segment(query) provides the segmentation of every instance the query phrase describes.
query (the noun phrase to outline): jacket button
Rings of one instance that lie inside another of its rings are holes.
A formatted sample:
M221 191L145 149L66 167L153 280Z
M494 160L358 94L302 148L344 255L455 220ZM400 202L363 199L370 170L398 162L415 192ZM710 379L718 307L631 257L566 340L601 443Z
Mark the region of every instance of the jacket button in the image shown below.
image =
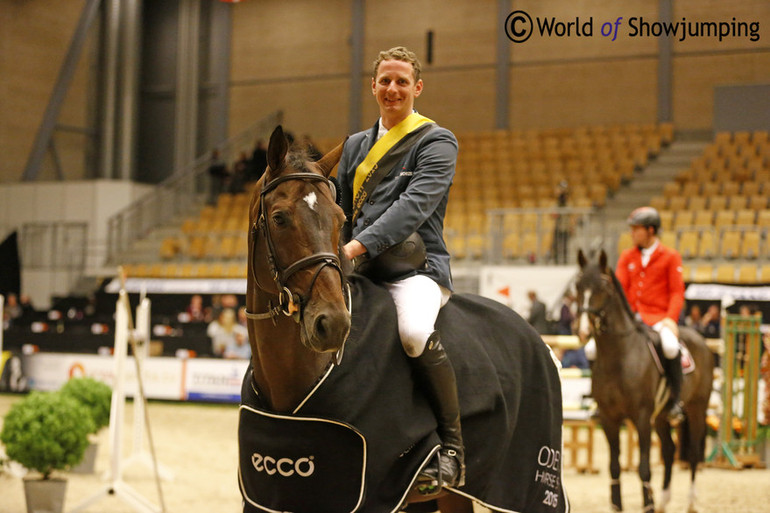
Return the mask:
M372 199L371 199L367 202L371 205L374 205L375 203L376 202Z
M371 220L369 218L365 218L364 220L364 224L365 226L369 226L371 224Z

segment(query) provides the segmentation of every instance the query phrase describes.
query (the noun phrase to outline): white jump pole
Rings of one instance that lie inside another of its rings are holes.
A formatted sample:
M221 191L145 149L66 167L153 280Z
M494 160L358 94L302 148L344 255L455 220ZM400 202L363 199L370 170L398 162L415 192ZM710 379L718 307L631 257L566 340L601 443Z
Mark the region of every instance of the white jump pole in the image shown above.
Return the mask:
M82 511L109 495L114 495L140 513L165 513L165 507L157 468L155 475L160 503L160 507L156 506L123 481L121 460L122 444L122 432L124 423L126 392L125 388L126 372L125 365L129 340L133 341L133 336L130 304L124 287L122 285L116 307L116 319L114 353L115 382L113 388L109 433L111 452L111 462L107 478L108 483L104 487L72 509L70 513ZM134 405L145 400L141 372L137 372L138 391L134 398ZM139 358L134 358L138 365ZM136 343L131 344L136 349ZM147 419L144 415L145 424Z
M134 463L139 463L153 470L153 462L151 456L144 448L144 432L146 427L145 418L145 400L134 400L133 444L132 453L123 464L123 469ZM138 358L143 364L149 357L149 351L151 327L151 301L146 297L142 297L136 311L136 321L134 353L134 358ZM158 462L158 475L165 480L173 480L175 474L168 468Z

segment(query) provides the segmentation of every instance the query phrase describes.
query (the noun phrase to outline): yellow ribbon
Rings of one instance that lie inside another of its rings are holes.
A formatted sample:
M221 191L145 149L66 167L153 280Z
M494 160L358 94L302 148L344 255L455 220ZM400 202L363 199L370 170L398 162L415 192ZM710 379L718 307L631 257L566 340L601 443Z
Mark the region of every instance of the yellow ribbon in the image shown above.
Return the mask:
M393 127L373 145L363 162L356 168L353 187L354 198L357 198L361 188L366 179L376 168L377 162L396 144L405 136L412 131L426 123L434 123L434 121L413 111L409 116Z

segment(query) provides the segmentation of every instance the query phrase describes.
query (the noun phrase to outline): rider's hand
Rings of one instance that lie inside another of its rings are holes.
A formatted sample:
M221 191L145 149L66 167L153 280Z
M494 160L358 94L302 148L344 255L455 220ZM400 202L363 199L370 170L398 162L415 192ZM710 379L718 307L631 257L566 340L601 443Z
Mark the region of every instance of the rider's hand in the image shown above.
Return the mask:
M366 247L357 240L355 238L343 246L343 252L348 260L351 260L367 252Z

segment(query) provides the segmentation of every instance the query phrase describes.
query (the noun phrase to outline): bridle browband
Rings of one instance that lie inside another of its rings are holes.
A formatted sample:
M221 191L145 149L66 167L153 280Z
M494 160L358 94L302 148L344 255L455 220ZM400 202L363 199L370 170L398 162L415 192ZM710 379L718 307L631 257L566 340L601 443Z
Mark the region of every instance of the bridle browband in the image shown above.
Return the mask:
M246 311L247 319L260 320L270 319L274 322L280 313L292 317L298 324L301 320L305 304L321 271L328 266L337 271L340 277L343 294L346 299L346 306L350 311L350 290L341 267L339 255L328 252L320 252L301 258L284 268L277 263L275 247L271 235L267 221L265 201L265 196L282 183L292 180L305 180L315 182L323 182L330 186L330 182L325 176L309 172L297 172L284 175L263 184L260 194L259 216L251 228L252 234L252 246L251 277L259 288L268 293L274 293L260 284L257 275L254 259L256 255L256 241L259 231L263 233L266 241L268 265L277 290L278 302L274 307L269 300L267 312L259 313ZM318 265L304 296L292 292L287 285L288 281L296 272L314 265ZM267 169L265 175L270 173Z

